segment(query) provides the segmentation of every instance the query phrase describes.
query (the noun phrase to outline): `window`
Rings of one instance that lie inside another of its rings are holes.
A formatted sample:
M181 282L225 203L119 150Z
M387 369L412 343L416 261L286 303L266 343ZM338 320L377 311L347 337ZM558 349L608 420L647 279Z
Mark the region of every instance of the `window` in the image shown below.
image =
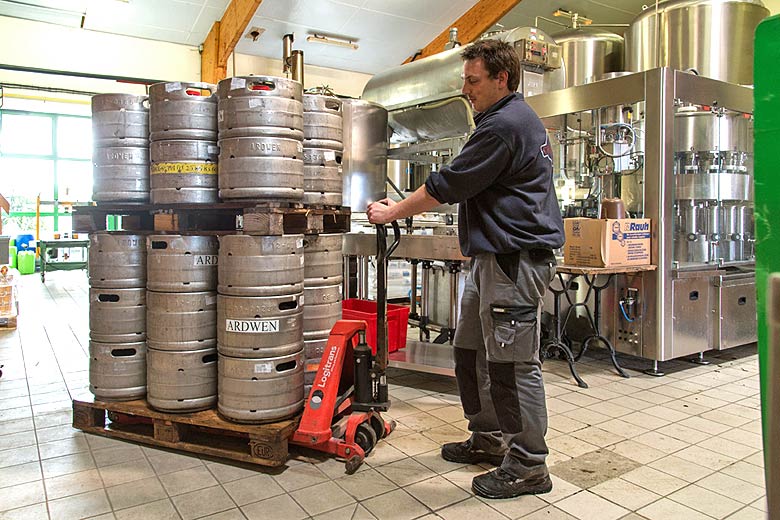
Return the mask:
M40 238L48 238L53 232L71 232L70 203L91 201L92 183L92 156L91 121L89 117L0 109L0 191L11 203L11 214L3 216L3 234L35 233L36 227L40 228Z

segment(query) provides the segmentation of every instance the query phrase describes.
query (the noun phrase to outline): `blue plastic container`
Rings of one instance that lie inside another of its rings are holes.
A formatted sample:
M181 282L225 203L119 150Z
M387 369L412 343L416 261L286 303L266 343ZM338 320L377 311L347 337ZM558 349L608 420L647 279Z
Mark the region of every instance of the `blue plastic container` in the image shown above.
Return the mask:
M15 244L14 244L17 248L18 252L27 251L34 251L35 248L33 243L34 241L34 236L31 234L20 234L15 237Z

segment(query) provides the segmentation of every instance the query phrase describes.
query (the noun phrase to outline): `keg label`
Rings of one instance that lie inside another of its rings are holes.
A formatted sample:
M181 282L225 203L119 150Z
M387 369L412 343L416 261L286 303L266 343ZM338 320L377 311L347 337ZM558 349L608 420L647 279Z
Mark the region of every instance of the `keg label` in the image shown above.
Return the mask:
M269 362L264 363L256 363L254 367L254 372L257 373L268 374L273 372L274 364Z
M246 87L246 81L244 78L238 77L233 77L230 84L231 86L231 90L238 89L242 89Z
M302 293L299 297L299 306L303 306L304 304L304 296Z
M197 266L218 265L218 255L196 255L194 258L194 265Z
M236 320L226 319L226 332L247 333L279 333L279 320Z
M252 108L261 107L265 105L265 100L261 98L251 98L248 100L248 104L249 108Z
M218 110L218 112L217 116L218 122L223 122L224 120L224 111L222 110Z
M212 175L217 175L217 164L211 163L184 163L160 162L152 165L149 173L153 175L162 174L189 174Z
M336 160L336 156L334 151L328 150L323 153L323 154L326 161L334 161Z
M170 83L166 83L165 88L166 92L170 92L177 91L181 90L182 87L180 82L172 82Z
M302 239L298 239L296 242L296 248L300 249L304 247L304 240Z

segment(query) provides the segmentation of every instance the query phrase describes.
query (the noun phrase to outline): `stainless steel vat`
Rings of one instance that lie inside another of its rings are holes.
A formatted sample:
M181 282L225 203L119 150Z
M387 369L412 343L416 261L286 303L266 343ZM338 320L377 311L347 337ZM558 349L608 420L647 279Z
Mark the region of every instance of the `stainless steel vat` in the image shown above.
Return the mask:
M274 296L296 294L303 292L304 272L303 235L262 236L249 235L227 235L220 237L218 283L218 293L235 296Z
M650 2L647 9L635 18L626 34L626 65L629 70L638 72L658 67L669 67L680 70L695 69L700 75L739 85L753 85L753 37L757 24L770 14L760 0L668 0L660 3L656 12L654 4Z
M88 262L89 266L88 273L90 286L97 288L121 288L144 287L146 283L146 238L142 235L111 232L96 232L89 235L90 245Z
M361 100L350 100L343 101L343 112L344 130L343 134L344 152L342 163L343 179L343 204L358 212L365 211L369 203L385 198L387 193L386 188L388 134L388 117L387 110L379 104Z
M146 347L145 342L141 341L122 343L104 343L90 339L89 346L90 361L89 366L89 388L96 398L107 401L136 399L144 396L146 392Z
M303 353L299 351L288 355L262 359L241 359L225 356L220 353L218 363L218 410L221 415L233 421L245 423L259 423L282 419L294 415L303 407Z
M594 78L598 79L606 73L624 71L624 38L617 34L603 29L584 26L566 30L552 35L555 43L561 46L561 52L565 74L564 88L585 84Z
M217 402L217 348L183 351L167 351L157 350L150 347L147 351L147 377L147 401L152 408L168 412L193 412L213 408Z
M217 282L218 242L217 238L212 236L151 235L147 239L146 245L147 251L147 288L152 291L169 292L188 292L211 291L216 289Z
M182 351L201 350L216 346L217 295L215 291L179 293L171 293L147 291L146 298L147 313L146 317L147 341L149 348L168 351Z
M217 141L217 108L216 85L198 82L163 82L150 85L149 91L150 140L154 141L180 139L192 139L208 141Z
M129 288L113 289L91 288L90 293L89 321L90 337L93 341L104 343L126 343L146 340L146 288Z

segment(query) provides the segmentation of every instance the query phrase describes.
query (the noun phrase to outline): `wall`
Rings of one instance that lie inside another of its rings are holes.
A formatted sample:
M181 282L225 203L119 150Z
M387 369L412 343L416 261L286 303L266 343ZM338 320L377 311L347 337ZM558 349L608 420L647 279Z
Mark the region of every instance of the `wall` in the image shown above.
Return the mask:
M198 81L200 77L200 55L196 47L97 32L0 16L0 64L52 70L158 80ZM0 70L0 82L92 92L111 92L144 93L144 86L105 80L44 74ZM305 87L328 85L338 94L358 97L371 75L305 65ZM282 76L282 60L237 54L228 64L228 75L260 74ZM43 97L40 92L15 90L7 93L11 100L13 95L23 95L29 97ZM57 94L58 98L69 98L68 94Z

